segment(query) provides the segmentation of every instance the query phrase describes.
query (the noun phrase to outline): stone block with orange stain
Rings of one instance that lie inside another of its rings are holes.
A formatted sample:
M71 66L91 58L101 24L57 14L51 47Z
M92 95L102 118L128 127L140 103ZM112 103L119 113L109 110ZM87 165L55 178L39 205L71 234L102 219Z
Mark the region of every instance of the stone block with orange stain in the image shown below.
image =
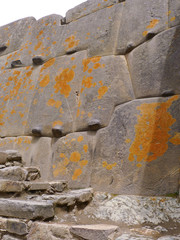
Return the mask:
M25 127L27 123L28 115L35 88L39 70L37 69L33 71L33 67L24 67L26 68L21 68L4 70L0 72L0 81L1 79L0 91L1 95L0 100L0 136L19 136L24 135Z
M180 76L179 72L180 52L180 40L179 42L180 34L180 27L175 27L168 30L162 32L157 35L151 40L143 44L135 49L129 54L127 58L132 81L136 97L139 98L153 96L158 96L165 95L167 91L172 93L170 94L180 94Z
M61 22L62 16L54 14L50 15L42 18L37 21L30 27L23 44L17 53L21 55L20 56L21 61L26 65L32 65L32 58L38 56L39 56L45 61L49 60L50 59L59 55L64 55L65 53L64 47L62 46L62 42L61 40L64 33L65 27L61 26Z
M150 35L148 36L149 32L153 35L165 30L168 26L168 18L167 14L168 4L168 0L151 0L147 1L141 0L127 0L123 3L123 10L122 17L120 21L120 25L119 32L118 36L117 49L116 48L118 54L124 54L130 51L141 43L145 42Z
M38 68L40 72L33 99L31 105L28 117L28 121L27 125L26 132L29 135L34 127L42 127L42 136L52 136L52 128L58 126L62 127L62 135L72 132L74 127L75 121L75 117L77 109L79 96L80 92L83 67L82 60L87 57L85 51L83 52L77 53L70 56L65 56L51 59L44 64Z
M88 128L88 123L94 119L97 119L100 123L101 127L107 126L112 116L115 106L134 99L134 95L131 82L126 60L124 56L115 56L111 56L101 57L95 57L83 59L83 72L81 80L81 87L79 99L78 108L76 114L76 131L83 130Z
M68 11L66 14L66 23L68 23L76 20L82 17L86 16L95 12L101 9L108 7L110 7L119 2L118 0L89 0L80 4L69 10Z
M36 21L35 18L31 17L26 17L28 18L21 19L11 23L4 26L0 27L0 47L4 46L8 47L3 51L0 51L0 56L3 55L13 52L19 49L21 45L24 41L24 39L29 30L29 28L27 27L34 25L32 24Z
M135 100L117 107L109 126L97 132L96 144L94 154L94 162L92 172L91 186L97 190L110 192L116 194L154 195L164 195L169 193L178 192L179 187L178 178L179 180L180 142L179 134L180 124L180 96L177 95L165 98L154 98Z
M60 139L53 144L53 148L54 156L51 168L52 174L52 180L67 180L69 188L78 188L89 187L91 175L92 161L93 141L93 137L90 133L82 132L80 133L73 133L66 136Z
M66 28L63 37L62 45L63 45L66 52L69 53L76 52L74 51L88 50L88 57L98 56L102 56L107 55L114 54L117 33L120 22L121 13L123 8L122 4L117 4L109 8L105 8L72 22L66 25Z
M169 21L169 27L171 27L176 26L180 24L180 1L178 0L169 0L169 9L168 13Z

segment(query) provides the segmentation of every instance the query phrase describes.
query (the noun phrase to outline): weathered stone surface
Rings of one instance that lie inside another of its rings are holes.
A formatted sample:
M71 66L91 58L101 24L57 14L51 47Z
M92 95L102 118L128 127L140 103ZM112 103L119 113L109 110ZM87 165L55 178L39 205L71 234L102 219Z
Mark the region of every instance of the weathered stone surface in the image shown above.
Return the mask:
M54 202L55 204L63 206L61 205L64 205L71 206L78 203L83 203L91 201L93 196L93 189L91 188L87 188L89 189L83 189L71 191L68 192L63 194L49 195L43 195L42 198L44 200L50 200Z
M1 151L0 154L0 163L3 164L9 161L20 161L20 162L22 161L22 157L20 153L18 151L14 150L7 150L5 151Z
M78 188L89 187L91 174L92 160L91 154L93 142L93 137L91 134L83 132L84 133L74 133L70 134L65 137L61 138L54 144L53 148L54 156L51 168L52 179L59 180L67 180L69 188Z
M34 22L36 21L35 18L31 17L29 17L11 23L4 26L0 27L0 46L5 46L7 47L4 51L0 52L0 55L4 55L14 51L18 50L23 43L24 43L24 39L29 30L29 29Z
M11 217L26 219L48 219L53 217L54 216L54 212L53 205L50 201L42 201L38 202L34 201L28 201L9 199L5 199L1 198L0 201L0 216Z
M66 189L68 185L66 181L59 181L55 182L50 182L51 189L52 187L54 191L57 192L62 192Z
M179 188L179 161L178 157L180 153L179 150L179 124L180 120L179 107L180 96L174 96L167 98L156 98L136 100L118 107L117 108L108 127L98 131L94 156L94 162L92 172L92 179L91 186L95 189L110 192L116 194L155 195L161 195L178 192Z
M50 184L47 182L31 182L29 185L29 186L28 190L31 191L44 191L50 188Z
M28 233L27 226L27 224L21 221L14 219L7 219L7 226L6 231L8 231L10 233L20 235L24 235Z
M8 167L1 169L0 170L0 179L4 179L16 181L22 181L26 180L26 179L28 172L24 169L20 167L16 166L14 167Z
M154 240L154 238L149 237L145 237L141 235L137 234L122 234L122 235L115 239L116 240Z
M3 240L21 240L19 238L13 237L9 235L4 235L2 239Z
M98 220L110 220L119 224L135 225L148 224L152 224L156 225L162 223L168 223L169 221L173 221L180 224L180 204L177 198L163 197L148 197L134 196L130 195L130 196L121 195L115 196L110 194L104 193L98 193L98 192L94 194L93 200L90 205L86 207L85 213L89 216L94 216ZM146 235L148 234L146 231Z
M24 189L24 184L22 182L18 182L6 180L1 180L0 183L0 192L22 192Z
M66 52L69 53L88 49L88 57L99 56L112 55L115 51L115 47L117 39L118 32L123 6L120 2L120 4L113 5L113 6L109 8L105 8L93 13L88 15L84 18L81 18L76 21L70 22L66 27L65 31L63 35L62 42L61 44L63 45Z
M34 167L26 167L25 169L27 172L26 180L28 181L32 181L40 178L41 177L40 170L38 168Z
M34 92L38 74L39 74L39 69L33 70L30 66L25 68L20 68L12 70L13 69L3 70L0 74L0 78L1 82L0 91L1 94L0 105L1 116L0 121L1 126L0 127L0 137L7 136L20 136L24 135L25 126L26 126L30 106L32 102Z
M180 24L180 4L179 0L169 0L169 10L168 14L169 20L169 27L171 27L176 26Z
M149 33L156 34L166 29L168 25L168 18L167 14L168 4L168 0L152 0L148 1L140 0L125 0L122 16L120 23L119 34L117 46L117 54L123 54L131 50L143 42L147 39Z
M103 8L112 6L113 5L119 2L118 0L105 0L107 1L101 0L89 0L80 4L72 9L69 10L66 14L66 23L68 23L72 21L74 21L82 17L86 16Z
M180 236L165 236L158 238L158 240L179 240L180 238Z
M43 240L47 239L52 240L56 239L71 240L77 240L77 238L72 236L69 230L70 228L70 226L63 224L51 224L36 222L34 223L33 223L29 233L27 237L27 240Z
M72 226L70 230L71 232L77 236L84 238L82 239L90 240L94 239L103 240L108 240L109 235L113 235L111 234L114 233L118 230L118 227L117 226L109 225L102 225L98 224L100 225L82 225Z
M134 50L128 55L128 63L132 81L136 97L139 98L153 96L161 96L166 91L170 91L175 93L173 94L180 94L180 76L178 63L180 60L180 53L178 50L180 47L180 40L179 42L180 34L180 27L174 27L155 36L152 40L145 43L138 47Z
M7 219L3 218L0 217L0 228L1 230L5 230L7 226Z

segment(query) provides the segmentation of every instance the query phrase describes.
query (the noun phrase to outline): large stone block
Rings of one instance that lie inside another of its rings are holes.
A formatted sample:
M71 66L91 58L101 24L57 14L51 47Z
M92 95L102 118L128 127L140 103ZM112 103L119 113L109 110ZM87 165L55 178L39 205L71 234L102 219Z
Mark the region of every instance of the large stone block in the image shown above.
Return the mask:
M1 169L0 170L0 179L10 180L15 181L22 181L26 180L26 179L28 172L23 168L16 166L18 167L8 167ZM3 186L2 187L3 189Z
M109 7L119 2L118 0L105 0L107 1L101 0L89 0L80 4L72 9L69 10L66 14L66 23L68 23L76 20L80 18L90 14L99 10L106 7Z
M140 44L156 34L164 30L168 27L168 0L152 0L148 1L140 0L125 0L124 6L121 20L120 21L119 35L117 45L117 54L124 54Z
M91 172L92 162L92 155L91 155L93 143L93 137L89 134L84 132L82 133L74 133L70 134L65 137L61 138L54 144L53 148L54 156L51 168L52 174L52 178L56 180L63 180L63 179L68 181L68 186L71 188L79 188L88 187L90 183Z
M54 216L54 212L53 205L50 201L43 201L39 202L33 201L27 201L19 200L5 199L1 198L0 201L0 216L11 217L26 219L48 219L53 217Z
M0 183L0 192L22 192L24 189L25 188L23 183L22 182L5 180L1 180Z
M180 1L178 0L169 0L169 9L168 13L169 21L169 27L171 27L176 26L180 24Z
M78 240L77 238L72 236L69 229L70 229L70 227L69 225L61 224L48 224L46 223L34 222L31 227L30 232L27 237L27 240L43 240L47 239L52 240L56 239L73 240Z
M28 116L27 128L25 132L26 135L31 134L32 129L40 128L41 134L47 136L62 137L60 136L74 131L87 130L90 122L95 119L99 121L101 126L107 126L116 105L132 100L134 95L126 60L124 56L112 56L87 58L86 51L85 51L68 56L64 56L50 60L41 66L40 74L37 85Z
M153 96L166 96L180 93L180 74L179 69L180 53L179 48L180 50L180 27L174 27L157 35L151 40L145 43L138 47L129 54L127 58L135 95L138 98Z
M1 96L0 101L0 136L15 136L24 135L24 130L27 123L28 114L29 112L29 108L31 104L36 85L38 74L39 68L33 71L33 67L28 67L24 68L14 69L5 70L0 73L1 84L0 89Z
M99 122L99 127L104 127L108 125L114 110L115 106L134 99L134 95L131 81L126 60L124 56L112 56L101 57L97 57L89 58L83 60L83 76L79 95L78 106L76 114L75 129L77 131L88 129L93 124L94 120Z
M91 186L95 189L110 192L116 194L154 195L162 195L170 193L178 192L179 164L179 160L180 150L179 146L180 142L179 133L180 113L179 104L180 100L179 95L167 98L156 98L137 100L131 102L117 107L109 126L97 132L97 138L94 156L94 162L92 172L92 179Z
M32 17L28 17L11 23L7 25L0 27L0 56L3 55L13 52L19 49L20 49L21 44L23 44L24 40L25 37L31 27L36 20Z
M66 25L65 33L63 36L62 44L67 53L71 53L77 51L85 50L88 49L88 57L99 56L109 55L114 54L120 21L123 5L120 3L109 8L105 8L91 14L90 14L83 18L81 18Z

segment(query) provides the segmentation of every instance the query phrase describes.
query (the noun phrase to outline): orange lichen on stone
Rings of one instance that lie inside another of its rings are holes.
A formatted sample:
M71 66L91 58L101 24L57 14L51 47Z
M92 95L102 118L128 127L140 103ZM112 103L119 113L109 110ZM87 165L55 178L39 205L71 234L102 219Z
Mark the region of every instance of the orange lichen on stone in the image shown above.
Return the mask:
M79 162L79 166L82 168L88 164L88 160L83 160Z
M172 18L171 16L170 21L175 21L175 16L173 17Z
M79 136L77 140L78 142L82 142L84 138L82 137L84 136Z
M81 158L81 154L80 153L76 151L77 152L73 152L70 157L70 161L73 162L79 162Z
M66 83L68 83L72 81L75 75L74 71L71 69L67 68L65 69L55 78L56 84L54 85L55 93L58 93L60 90L60 93L66 97L66 98L69 97L70 91L71 93L71 87Z
M58 120L54 122L53 122L52 126L55 127L55 126L60 125L60 126L64 123L62 121Z
M74 172L73 177L72 175L72 180L77 180L77 179L82 173L82 169L76 169Z
M46 102L47 106L56 106L54 107L59 108L62 104L62 102L60 101L56 101L53 99L49 99L47 103Z
M37 45L34 47L35 52L36 51L41 47L42 43L42 41L38 41Z
M49 83L50 81L49 74L48 74L44 76L43 80L41 80L39 84L41 88L42 87L46 87Z
M102 166L108 170L112 170L112 168L117 166L117 163L109 164L105 161L103 161Z
M91 88L93 84L92 85L92 81L93 77L88 77L84 76L82 81L82 85L87 88Z
M131 139L127 139L126 138L125 143L130 143L131 141Z
M174 137L169 140L172 144L176 145L180 145L180 133L176 133Z
M88 149L88 145L83 145L84 152L86 152L87 154Z
M66 50L70 49L76 46L78 46L80 40L76 40L74 35L72 35L66 39L65 42L64 46L66 47Z
M155 27L159 22L159 19L153 19L154 20L151 20L150 24L145 28L147 29L151 29ZM143 36L145 36L149 33L148 32L147 30L143 32Z
M98 99L101 99L105 94L108 90L108 87L107 86L103 86L99 88L98 93Z
M168 140L171 135L169 134L170 128L176 121L167 110L169 109L173 102L177 100L179 96L173 96L165 102L159 103L158 102L152 103L144 103L137 107L136 109L140 111L140 115L137 116L137 123L135 126L135 138L129 150L130 151L128 159L132 162L133 161L142 162L140 161L150 162L156 159L161 156L167 151L168 147Z

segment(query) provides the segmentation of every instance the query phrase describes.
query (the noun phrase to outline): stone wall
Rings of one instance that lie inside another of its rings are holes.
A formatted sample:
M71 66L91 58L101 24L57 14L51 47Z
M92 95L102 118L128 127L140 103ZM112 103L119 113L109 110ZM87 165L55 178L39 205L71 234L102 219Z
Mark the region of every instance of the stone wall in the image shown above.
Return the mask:
M40 169L42 181L51 181L66 180L72 189L92 187L96 190L117 194L152 195L164 195L177 192L179 188L180 132L180 70L179 66L180 58L180 0L89 0L70 10L63 19L60 15L52 15L36 20L32 16L9 24L0 28L0 151L12 149L17 150L22 156L25 167L36 167Z

